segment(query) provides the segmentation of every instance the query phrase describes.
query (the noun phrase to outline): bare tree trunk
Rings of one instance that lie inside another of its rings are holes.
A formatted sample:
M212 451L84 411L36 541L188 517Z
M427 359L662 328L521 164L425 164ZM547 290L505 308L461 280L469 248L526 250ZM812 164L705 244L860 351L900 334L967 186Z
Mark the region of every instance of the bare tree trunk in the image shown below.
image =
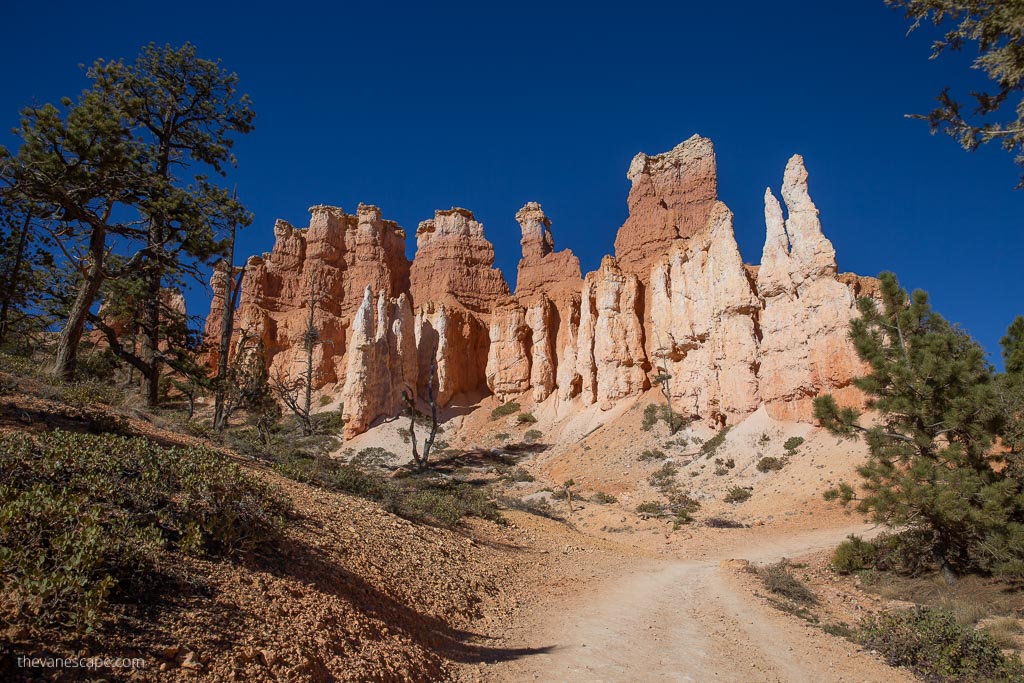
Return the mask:
M9 311L12 298L16 292L21 270L24 262L24 254L27 248L30 224L33 216L30 209L26 214L19 236L15 260L9 273L4 276L2 296L3 300L0 306L0 346L6 341L9 328Z
M161 303L161 291L162 273L160 268L148 275L147 299L143 303L142 341L140 353L141 358L145 364L146 369L141 372L141 392L148 408L156 408L158 403L160 363L158 355Z
M218 350L214 420L214 427L218 432L223 431L226 426L225 396L228 365L228 358L233 328L234 309L237 303L237 293L240 288L242 273L238 273L239 283L235 284L234 262L235 246L237 226L232 224L231 235L226 263L224 302L224 308L222 316L222 325Z
M410 432L413 460L416 468L422 471L428 468L430 452L433 446L438 429L437 408L433 385L436 379L437 365L437 348L435 347L432 355L427 388L428 400L431 410L431 431L424 441L422 456L419 452L416 439L415 430L416 409L415 404L415 390L407 384L408 391L403 391L403 397L408 407L410 419Z
M69 312L68 319L60 333L55 354L55 372L62 380L69 381L74 379L77 362L78 349L90 308L95 301L104 280L103 264L106 230L94 227L90 239L89 251L91 263Z
M319 334L315 326L314 319L317 294L312 281L310 287L310 299L305 339L306 353L306 374L304 392L304 405L302 413L304 435L311 435L313 431L311 412L311 398L313 374L313 352Z

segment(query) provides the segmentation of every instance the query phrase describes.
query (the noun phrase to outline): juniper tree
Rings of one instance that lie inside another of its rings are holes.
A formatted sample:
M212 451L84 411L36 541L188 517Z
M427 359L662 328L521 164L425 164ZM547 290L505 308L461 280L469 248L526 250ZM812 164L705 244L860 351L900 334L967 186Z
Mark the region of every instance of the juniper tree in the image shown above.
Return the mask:
M965 149L972 151L989 142L995 142L1012 154L1018 166L1024 167L1024 0L886 0L887 5L903 9L906 17L912 21L911 32L927 21L944 28L944 35L933 42L931 59L936 58L946 51L959 51L969 44L977 44L978 55L971 66L987 75L995 83L993 91L972 91L973 105L965 105L956 99L947 86L938 96L939 106L926 115L914 115L910 117L927 120L933 133L941 131L956 139ZM1017 188L1024 188L1023 174Z
M1001 341L1005 372L997 378L997 405L1001 419L1000 437L1004 446L1011 451L1011 463L1017 477L1024 480L1024 316L1019 316L1014 321Z
M1004 465L1006 460L993 442L999 426L994 373L982 349L966 332L951 324L931 309L926 292L918 290L909 296L890 272L881 274L881 307L871 297L859 300L860 317L851 322L850 336L859 357L871 370L853 383L867 395L867 409L877 411L877 421L865 427L859 410L840 407L830 394L815 399L815 417L832 433L849 438L862 438L868 446L868 461L858 469L863 493L857 507L875 521L898 529L925 532L930 539L928 549L949 582L965 570L975 568L1019 574L1024 572L1024 497L1020 483ZM849 501L855 497L855 489L847 483L829 494Z

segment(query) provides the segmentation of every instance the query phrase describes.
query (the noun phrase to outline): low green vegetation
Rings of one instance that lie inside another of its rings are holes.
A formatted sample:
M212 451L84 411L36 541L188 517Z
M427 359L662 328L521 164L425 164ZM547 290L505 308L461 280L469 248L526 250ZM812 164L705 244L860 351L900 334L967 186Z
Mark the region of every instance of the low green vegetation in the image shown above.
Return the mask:
M785 459L772 456L767 456L758 460L755 468L759 471L765 473L773 471L777 471L783 469L786 463Z
M876 651L892 666L906 667L926 681L952 682L997 681L1024 681L1024 666L1017 657L1010 658L1004 655L998 644L988 632L959 624L950 612L922 607L906 610L886 611L863 619L854 636L866 648Z
M538 421L536 417L531 413L527 412L521 412L517 417L517 422L520 424L534 424Z
M651 403L645 406L641 423L641 428L645 431L651 431L659 421L664 422L669 428L671 434L675 433L689 424L689 420L682 416L669 411L667 405Z
M710 457L715 454L719 447L721 447L724 443L730 428L728 426L722 428L717 434L702 443L700 450L701 455L704 455Z
M88 632L100 623L104 603L112 593L132 593L134 579L144 568L156 565L160 551L202 556L238 557L277 540L291 505L279 489L249 474L224 456L203 448L162 448L145 439L108 435L90 435L56 431L34 437L18 434L0 436L0 576L3 582L3 613L14 623L37 629L66 624Z
M595 493L590 497L589 501L599 504L613 504L619 501L614 495L599 491Z
M678 468L673 462L665 462L660 468L651 474L648 480L649 484L655 488L664 489L672 486L675 482L676 475L678 474Z
M654 449L648 449L643 451L637 459L640 461L657 460L663 460L667 457L665 453L660 450Z
M536 429L532 429L525 432L523 439L524 443L528 444L532 444L536 443L541 439L543 435L541 431Z
M491 419L494 420L520 412L521 408L520 404L516 402L510 402L501 405L493 409L491 413Z
M723 501L732 504L739 504L749 499L753 495L750 489L742 487L734 487L724 496Z
M804 437L795 436L787 439L784 443L784 447L788 454L793 454L805 441Z

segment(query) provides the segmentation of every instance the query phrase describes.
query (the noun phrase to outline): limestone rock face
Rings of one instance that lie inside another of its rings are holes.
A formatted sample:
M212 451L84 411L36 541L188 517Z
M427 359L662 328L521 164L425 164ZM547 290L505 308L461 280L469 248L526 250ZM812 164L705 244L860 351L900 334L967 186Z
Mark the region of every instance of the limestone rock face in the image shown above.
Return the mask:
M489 388L501 401L529 390L531 383L532 342L533 334L527 323L525 310L515 300L511 299L495 308L492 315L489 334L490 342L486 371L487 384Z
M533 401L543 401L556 390L561 359L557 350L564 349L569 338L575 342L575 328L571 328L574 315L578 316L579 294L582 281L578 259L568 250L556 252L550 228L551 222L537 202L529 202L515 214L521 228L523 255L519 263L515 298L495 308L490 330L491 342L487 372L488 387L503 400L531 389ZM563 379L571 385L574 377L570 374Z
M305 331L311 294L316 300L314 320L322 340L315 351L314 388L344 381L349 323L360 306L366 286L391 298L409 289L409 263L404 250L405 233L395 222L383 220L378 207L360 204L355 215L347 214L337 207L315 206L310 209L310 226L301 230L282 220L276 222L274 228L275 242L271 252L249 258L245 267L236 326L263 338L270 374L292 375L304 361L301 340ZM220 320L210 317L207 326L207 337L219 335Z
M666 257L656 263L651 274L652 325L648 333L648 347L652 349L652 363L657 371L667 371L674 405L685 414L713 419L742 416L753 412L759 404L757 375L758 349L755 322L760 305L747 277L734 235L732 213L719 201L710 216L708 230L697 233L688 240L675 241Z
M738 420L763 404L774 418L809 421L812 398L830 391L842 402L855 405L863 400L850 381L864 371L846 335L858 296L877 296L877 280L837 272L835 249L822 232L818 211L808 194L806 169L798 155L787 164L781 192L788 214L769 189L765 196L766 237L760 266L744 265L735 239L732 212L717 199L716 158L711 141L695 135L665 154L636 156L630 166L629 216L617 234L614 253L583 278L578 258L569 250L556 251L551 222L538 203L529 202L517 212L522 248L514 296L494 263L494 250L480 222L466 208L437 211L417 229L417 255L411 264L405 255L405 233L375 207L360 205L354 216L328 206L313 206L308 229L277 221L273 250L246 261L236 327L261 336L271 373L293 374L305 366L301 346L311 299L321 341L314 354L314 388L341 385L348 436L364 431L377 419L400 412L402 389L409 384L422 400L430 386L441 408L464 396L467 406L489 391L504 400L553 401L559 415L579 404L608 408L649 388L655 375L668 373L673 404L680 412L721 424ZM215 294L205 328L209 341L219 337L227 272L220 268L210 281ZM436 360L436 381L429 370Z
M416 382L418 362L413 312L407 295L403 293L396 298L388 298L382 292L374 299L371 286L367 285L362 303L352 320L352 331L342 396L346 438L364 432L376 419L396 414L402 410L402 390Z
M449 307L429 302L416 310L416 338L419 362L419 392L421 397L426 397L425 388L431 380L429 376L432 354L436 354L437 368L437 380L434 386L435 398L439 406L446 406L459 394L474 394L481 391L486 385L485 374L488 357L488 329L480 319L471 312L457 306Z
M638 393L648 387L644 366L646 359L642 343L643 333L638 313L639 293L639 280L635 275L622 272L613 257L605 256L599 269L586 275L581 301L580 323L577 343L576 364L581 380L583 402L587 405L597 402L604 406L615 400Z
M618 232L615 242L615 253L618 264L626 272L636 274L645 285L654 262L665 254L672 240L688 238L704 230L717 200L717 170L713 144L709 139L695 135L668 152L652 156L637 154L630 165L627 175L632 184L628 198L629 216Z
M523 233L521 242L523 254L518 266L517 280L515 292L517 299L527 302L542 294L554 299L562 299L561 293L578 294L582 283L579 260L570 250L554 251L554 241L550 229L551 223L537 202L529 202L515 215Z
M437 210L433 219L421 222L417 231L417 251L410 273L411 296L417 308L428 302L463 308L486 317L497 302L510 295L508 286L499 270L494 268L494 246L485 238L482 224L476 221L472 212L461 208L453 208L447 211Z
M760 396L770 415L778 419L811 421L813 417L813 398L821 393L832 393L843 404L860 404L863 398L851 382L854 377L864 374L865 369L848 338L849 323L857 314L856 299L874 294L873 279L838 275L834 248L822 232L818 211L809 196L806 170L801 157L794 155L787 164L782 191L789 217L784 220L781 206L769 189L765 195L766 240L757 279L757 291L763 302L760 323L762 338L760 346Z

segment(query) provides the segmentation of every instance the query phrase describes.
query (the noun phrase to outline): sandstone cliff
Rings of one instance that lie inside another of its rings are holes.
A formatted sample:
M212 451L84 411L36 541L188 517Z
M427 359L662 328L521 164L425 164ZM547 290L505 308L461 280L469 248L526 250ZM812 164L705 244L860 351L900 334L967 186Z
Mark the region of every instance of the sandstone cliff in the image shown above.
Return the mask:
M655 374L668 372L674 407L685 415L722 424L735 422L764 404L771 415L780 419L811 420L813 397L827 390L851 405L863 400L850 381L863 370L846 335L857 297L875 295L874 279L838 273L835 253L808 193L807 172L798 155L786 166L781 192L789 216L769 189L765 196L766 237L760 266L744 265L736 242L732 212L717 199L716 157L711 141L696 135L667 153L636 156L630 166L629 216L615 239L615 252L584 278L571 250L556 251L551 222L539 204L530 201L517 212L522 250L514 295L494 265L494 250L471 211L459 208L439 212L418 226L416 258L410 263L404 255L404 231L373 207L361 205L354 217L332 207L313 207L309 229L297 229L282 220L276 224L273 251L247 261L236 325L261 334L272 370L288 371L299 364L301 336L311 294L316 300L315 317L323 341L316 354L315 387L341 386L347 434L355 434L402 409L401 390L408 383L423 397L433 356L437 358L436 396L441 407L466 394L468 402L488 391L501 398L609 407L650 387ZM218 333L225 273L216 273L207 335Z

